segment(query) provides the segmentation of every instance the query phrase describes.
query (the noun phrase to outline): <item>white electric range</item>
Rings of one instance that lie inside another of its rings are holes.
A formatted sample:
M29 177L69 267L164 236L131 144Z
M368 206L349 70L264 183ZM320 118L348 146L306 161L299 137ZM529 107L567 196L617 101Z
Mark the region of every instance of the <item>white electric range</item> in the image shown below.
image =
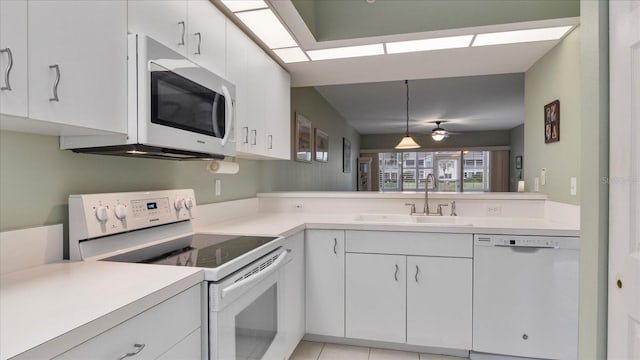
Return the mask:
M278 327L283 315L277 311L282 280L282 266L290 260L288 256L289 250L283 248L284 239L279 237L244 236L194 233L192 221L196 216L195 193L190 189L160 191L71 195L69 199L69 260L82 261L111 261L160 264L170 266L191 266L203 268L206 285L206 309L203 313L203 354L208 354L209 360L282 358Z

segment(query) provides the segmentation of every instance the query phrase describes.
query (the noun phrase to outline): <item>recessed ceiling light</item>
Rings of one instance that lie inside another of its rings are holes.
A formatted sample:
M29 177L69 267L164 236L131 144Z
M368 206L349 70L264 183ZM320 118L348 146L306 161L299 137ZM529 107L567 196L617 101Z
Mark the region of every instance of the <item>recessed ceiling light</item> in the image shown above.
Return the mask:
M467 47L470 45L473 35L465 35L463 36L457 36L437 38L405 41L391 42L385 44L388 54L402 53L423 51L449 49Z
M260 10L235 13L237 17L256 35L271 49L278 48L293 47L298 46L296 42L286 29L271 10L272 9L263 9Z
M235 12L268 8L268 6L265 1L261 0L221 0L222 2L230 11Z
M473 42L472 46L480 46L517 43L538 41L555 40L559 39L567 33L573 26L562 26L560 27L532 29L482 34L478 34Z
M333 59L357 57L365 56L380 55L384 54L384 49L383 44L379 43L380 44L375 44L345 47L313 50L307 51L307 55L313 60L320 60Z
M304 53L300 47L291 47L293 48L273 49L274 53L279 57L286 63L304 62L309 60L305 53Z

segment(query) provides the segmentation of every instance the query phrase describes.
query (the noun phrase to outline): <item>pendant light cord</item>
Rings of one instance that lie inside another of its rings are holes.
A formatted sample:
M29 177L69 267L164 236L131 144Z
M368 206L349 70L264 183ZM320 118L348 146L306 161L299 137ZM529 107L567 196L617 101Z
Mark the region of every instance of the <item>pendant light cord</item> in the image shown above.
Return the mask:
M408 80L405 80L406 90L406 136L409 136L408 128L409 116L409 95Z

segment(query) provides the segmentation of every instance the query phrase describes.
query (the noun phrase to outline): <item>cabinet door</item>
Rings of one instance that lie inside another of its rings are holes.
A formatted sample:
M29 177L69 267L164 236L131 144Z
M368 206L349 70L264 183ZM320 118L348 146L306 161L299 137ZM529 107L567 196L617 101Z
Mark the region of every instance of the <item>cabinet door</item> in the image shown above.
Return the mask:
M267 70L267 77L268 90L265 94L266 98L266 110L265 114L267 121L265 134L266 152L269 157L277 159L290 160L291 156L291 120L290 97L290 75L274 61L270 59Z
M284 246L287 250L291 250L288 254L293 258L284 266L283 277L283 290L281 306L280 310L283 314L284 319L281 329L284 334L285 351L288 357L292 353L303 336L305 332L305 307L304 244L304 231L289 238Z
M306 333L330 336L344 337L344 278L344 230L307 230L305 236L305 268L306 290Z
M471 349L472 343L472 259L437 257L422 257L408 256L407 261L407 343L413 345L465 349Z
M348 253L346 257L346 321L346 337L391 342L404 343L406 339L406 257L402 255L392 255Z
M248 59L247 53L250 40L236 25L229 21L226 21L226 41L228 45L226 53L227 75L227 79L236 86L235 117L236 150L241 153L248 151L249 139L248 108L249 110L247 82L248 74L247 75Z
M128 0L128 28L130 33L146 35L174 50L186 56L187 54L188 29L187 18L187 4L186 0L164 0L160 1L138 0Z
M101 130L107 132L126 133L127 109L127 68L126 3L122 1L97 0L93 1L29 0L28 5L28 25L29 117L54 123L74 126L78 128ZM87 131L60 131L66 135L87 134Z
M189 0L187 4L188 16L188 36L187 40L188 56L192 60L202 66L221 76L226 76L225 53L226 49L225 46L226 42L225 35L226 17L208 0Z
M262 156L266 155L266 144L265 127L267 116L267 94L269 90L269 83L268 70L270 59L259 46L251 41L247 47L247 90L246 94L247 116L246 123L249 129L249 138L247 152L254 155Z
M0 112L4 114L23 117L28 115L27 99L28 95L27 86L28 82L27 73L27 0L17 0L15 1L0 1Z

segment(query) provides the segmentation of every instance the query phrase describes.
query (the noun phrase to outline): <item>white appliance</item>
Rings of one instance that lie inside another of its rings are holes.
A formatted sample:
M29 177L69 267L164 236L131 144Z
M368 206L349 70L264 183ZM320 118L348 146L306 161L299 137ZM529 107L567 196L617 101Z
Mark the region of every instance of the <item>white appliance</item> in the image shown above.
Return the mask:
M278 311L284 276L282 269L284 264L291 260L288 256L289 251L282 247L284 238L193 233L192 220L195 216L194 190L170 190L164 191L77 195L69 196L69 221L70 225L69 248L71 260L135 262L159 264L170 266L193 266L204 269L205 281L204 287L206 310L203 314L203 354L209 354L208 358L212 360L245 359L280 359L285 357L284 336L280 330L283 319L283 311Z
M87 153L177 159L221 158L235 155L235 144L233 139L235 86L221 77L194 63L182 55L144 35L130 34L128 40L128 133L124 135L86 136L71 136L61 137L61 148Z
M505 359L494 354L539 359L577 359L578 345L578 281L579 237L549 237L494 235L474 235L473 348L472 359Z

